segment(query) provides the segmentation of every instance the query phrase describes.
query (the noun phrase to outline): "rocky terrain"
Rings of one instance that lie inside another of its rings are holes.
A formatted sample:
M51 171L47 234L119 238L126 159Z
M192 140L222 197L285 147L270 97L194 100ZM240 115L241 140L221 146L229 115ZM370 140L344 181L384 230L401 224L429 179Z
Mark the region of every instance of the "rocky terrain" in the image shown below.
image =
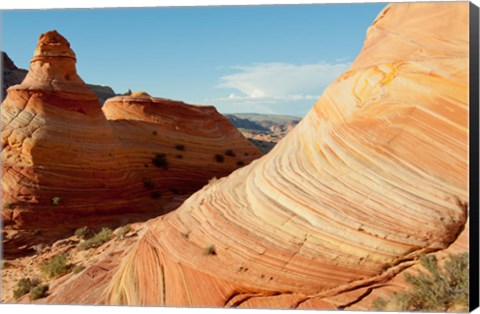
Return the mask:
M234 114L227 114L225 115L232 123L236 127L241 131L243 135L259 148L263 153L267 153L289 132L298 124L301 118L293 116L260 114L250 113L238 113Z
M18 68L5 52L1 52L2 61L1 59L2 69L2 88L0 98L2 102L6 95L6 91L8 87L21 83L27 74L28 70Z
M363 49L350 68L330 85L306 117L265 156L223 178L209 184L191 196L175 211L151 220L143 226L142 236L130 247L126 256L118 258L102 255L78 275L69 275L57 281L49 296L40 302L141 305L250 307L317 309L366 309L376 295L405 288L399 275L417 266L419 255L433 253L441 255L453 251L465 251L468 240L468 22L468 3L406 3L389 5L381 12L368 30Z
M22 82L9 88L7 97L2 104L2 167L4 256L10 258L18 254L32 252L38 243L48 243L69 234L81 224L94 226L114 224L131 218L132 213L142 213L136 220L143 220L166 212L168 204L175 196L193 193L214 177L221 177L259 157L261 153L225 118L216 111L214 107L189 105L181 102L150 97L143 93L110 99L102 109L96 95L76 73L76 57L67 40L54 30L41 35L30 65L29 72Z
M20 84L26 76L28 71L24 69L18 68L6 53L2 51L1 53L2 55L3 68L2 73L3 74L2 91L0 99L0 102L4 100L7 94L6 92L9 87L15 85ZM111 87L91 84L87 84L88 88L95 92L100 103L103 104L106 99L113 97L117 95Z
M419 270L419 256L435 254L442 259L449 253L468 251L468 22L468 3L405 3L388 5L377 17L368 31L363 49L350 68L330 85L306 117L267 154L225 177L213 180L191 196L172 193L159 216L145 222L129 222L129 231L113 226L114 234L96 247L81 249L86 241L73 232L45 248L39 247L33 255L7 261L2 280L10 293L21 276L40 276L41 265L57 254L68 253L71 271L48 281L48 296L32 302L52 303L320 309L370 309L376 297L406 289L403 274ZM215 111L138 93L108 100L100 116L95 96L72 73L73 58L62 39L52 34L66 59L53 67L55 79L51 85L36 79L45 75L45 68L37 67L35 57L29 72L40 72L10 90L2 108L2 117L15 117L19 106L25 111L38 101L34 118L11 118L4 125L10 126L16 120L24 122L10 132L1 155L8 168L3 186L17 185L18 194L7 188L7 195L38 195L47 202L55 185L44 177L60 174L64 178L60 191L69 190L70 180L78 184L87 166L65 149L48 154L57 164L48 172L29 170L40 161L47 165L47 152L54 148L45 141L33 146L21 136L35 119L48 120L53 129L38 132L58 143L62 135L72 141L71 151L78 151L79 122L66 119L82 114L97 122L88 124L80 116L86 135L109 124L102 138L103 153L111 152L119 162L114 168L100 161L86 182L115 177L120 190L125 179L116 173L140 173L139 177L150 175L155 187L165 175L171 183L189 173L179 171L179 176L154 173L180 168L180 164L169 165L177 153L194 168L193 157L197 155L201 163L208 162L199 151L186 158L197 137L202 137L209 155L227 147L223 154L223 162L211 161L206 168L235 162L239 156L251 157L255 150L238 132L225 130L220 116L218 122L196 121L188 131L172 122L172 108L183 107L181 116L200 117L204 114L216 118ZM152 192L144 181L139 188L129 184L116 199L117 204L131 204L130 195L140 199ZM53 133L60 123L53 113L60 115L66 106L70 115L62 115L62 123L71 124L73 131L65 135ZM101 160L97 142L88 142L88 153L81 155L84 159ZM146 143L158 143L164 155L152 160ZM83 171L62 170L71 158ZM95 207L94 211L115 209L108 197L101 207ZM191 140L180 144L174 130L186 133ZM204 130L203 123L214 123L220 131ZM94 193L109 193L114 180ZM51 198L51 208L70 204ZM154 132L152 124L160 125L165 138ZM221 139L217 142L208 140L211 131ZM18 301L31 302L27 294ZM41 186L29 182L41 178ZM1 300L14 301L10 294ZM247 156L242 150L252 149Z

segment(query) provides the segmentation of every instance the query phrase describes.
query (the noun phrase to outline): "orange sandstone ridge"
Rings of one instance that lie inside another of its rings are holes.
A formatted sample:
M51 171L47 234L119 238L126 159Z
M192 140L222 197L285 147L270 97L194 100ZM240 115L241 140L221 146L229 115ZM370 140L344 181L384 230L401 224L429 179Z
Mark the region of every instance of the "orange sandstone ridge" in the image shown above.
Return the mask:
M94 294L82 287L89 274L82 274L67 281L46 300L52 303L75 302L77 296L85 303L142 305L313 308L322 309L339 308L346 301L343 297L387 281L414 263L420 254L448 248L466 224L468 189L468 3L403 3L389 5L381 12L368 31L364 48L352 66L329 87L306 118L266 156L197 192L175 211L149 222L144 236L119 266L110 269Z
M165 211L164 205L176 195L191 193L207 183L209 179L226 175L261 155L229 122L212 107L193 106L178 102L148 97L142 94L112 98L102 109L94 92L90 90L77 74L75 66L76 58L67 40L54 30L41 35L27 74L23 82L8 89L8 94L2 105L2 184L4 205L2 216L6 231L4 245L5 255L28 249L42 238L55 237L80 225L82 217L89 217L94 221L121 219L123 214L134 212L151 212L156 215ZM214 159L215 154L224 154L227 149L234 150L235 157L225 156L222 164ZM161 159L156 168L153 159Z

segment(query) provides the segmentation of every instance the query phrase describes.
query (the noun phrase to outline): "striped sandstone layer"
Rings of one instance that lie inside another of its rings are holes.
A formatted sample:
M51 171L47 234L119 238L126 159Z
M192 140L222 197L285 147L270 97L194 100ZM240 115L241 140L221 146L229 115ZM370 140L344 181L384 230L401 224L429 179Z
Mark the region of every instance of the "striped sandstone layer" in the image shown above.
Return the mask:
M56 237L86 222L78 219L83 217L93 223L122 219L125 213L148 212L155 216L164 212L163 206L176 194L191 193L204 185L214 176L223 176L260 156L260 152L251 144L222 116L212 107L191 106L178 102L151 98L146 102L143 96L112 99L103 111L94 92L89 89L76 72L76 57L67 40L54 30L41 35L27 75L21 84L10 87L6 98L2 105L2 185L4 206L2 216L6 232L4 239L5 254L29 249L43 238ZM228 148L238 154L234 157L224 156L225 163L216 162L214 154L224 154ZM170 167L155 167L153 159L160 154ZM185 152L176 151L176 145L184 145ZM204 149L210 156L202 155L200 148ZM180 153L184 153L183 159L176 158ZM125 111L128 106L135 114ZM180 124L182 129L171 127ZM164 113L163 106L169 110Z
M145 180L153 182L156 188L164 193L177 194L193 193L208 182L212 177L222 177L229 174L235 169L247 164L252 160L261 156L259 150L251 143L222 115L212 106L188 105L182 102L152 97L145 93L135 93L130 96L118 96L107 100L102 109L105 115L110 122L123 147L129 151L128 167L133 170ZM169 169L157 171L152 169L151 160L157 154L165 154ZM217 155L221 156L222 160L215 159Z
M82 276L50 297L49 303L72 299L72 293L81 294L83 302L138 305L332 308L332 303L321 300L355 291L388 280L413 263L420 254L444 249L454 242L467 221L466 207L468 175L468 3L404 3L388 5L369 28L363 50L347 72L342 75L326 90L313 109L292 132L266 156L197 192L175 211L149 222L147 232L118 268L113 268L108 281L102 282L103 293L90 294L81 288Z

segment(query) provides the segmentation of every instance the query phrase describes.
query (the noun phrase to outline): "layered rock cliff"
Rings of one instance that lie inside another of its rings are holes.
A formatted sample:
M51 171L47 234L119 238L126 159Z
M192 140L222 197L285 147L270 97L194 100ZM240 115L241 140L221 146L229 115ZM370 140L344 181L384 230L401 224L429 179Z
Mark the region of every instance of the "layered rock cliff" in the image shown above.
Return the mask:
M112 99L103 111L95 94L76 73L76 57L67 40L54 30L41 35L27 75L21 84L9 87L7 97L2 104L2 184L4 205L2 215L7 231L4 242L6 254L26 248L48 234L63 232L79 227L80 217L89 217L98 222L103 219L121 219L123 213L142 212L165 213L164 205L176 194L191 193L205 184L214 176L223 176L257 158L261 153L251 144L222 116L212 107L191 106L178 102L149 98L147 102L143 96ZM112 214L121 214L120 217L112 218Z
M360 289L384 282L412 264L420 254L447 248L457 237L467 221L468 174L468 3L403 3L389 5L380 13L368 31L364 47L352 66L329 87L301 123L266 156L197 192L174 212L149 222L147 232L118 268L113 268L101 285L104 292L94 294L80 288L87 275L71 280L49 298L49 302L71 301L73 293L82 294L82 302L139 305L338 308L324 299L355 293Z

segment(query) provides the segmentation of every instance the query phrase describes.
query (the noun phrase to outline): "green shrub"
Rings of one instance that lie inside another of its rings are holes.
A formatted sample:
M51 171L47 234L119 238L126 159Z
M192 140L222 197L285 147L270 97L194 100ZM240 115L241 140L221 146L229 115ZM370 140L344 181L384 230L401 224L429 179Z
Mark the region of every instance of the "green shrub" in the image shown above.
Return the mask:
M159 168L164 168L166 171L169 167L169 166L168 162L164 153L157 153L153 159L152 157L152 162L155 166Z
M439 266L435 255L425 255L420 258L421 265L429 272L427 273L420 271L417 276L410 274L405 274L405 280L412 287L408 290L400 293L393 293L388 300L382 298L378 298L371 304L375 310L406 311L425 311L446 312L450 311L461 312L468 312L469 284L468 259L468 253L454 255L450 254L448 258L445 262L442 270Z
M29 299L32 301L37 299L42 298L47 296L47 291L49 290L49 286L47 285L37 285L31 289Z
M147 189L153 189L155 188L155 184L152 180L148 179L145 179L143 182L144 187Z
M59 205L61 202L61 198L57 196L55 197L53 197L52 200L52 205Z
M131 225L126 225L122 227L121 227L118 232L117 235L117 239L123 240L124 239L126 234L132 230L133 229L129 226Z
M81 239L86 240L91 238L94 236L94 232L89 228L87 226L83 226L85 227L79 228L75 231L74 235Z
M79 249L84 250L94 248L96 248L107 242L112 238L113 234L112 230L108 228L102 228L102 229L99 233L95 234L92 238L82 243L78 246Z
M174 194L179 195L177 194L181 194L181 191L177 188L173 187L169 189L171 190L170 191Z
M178 144L174 147L178 150L183 151L185 150L185 146L181 144Z
M203 253L205 255L215 255L217 254L215 248L216 247L212 244L204 248Z
M224 161L224 156L220 154L216 154L214 157L217 162L219 163L223 163Z
M43 274L50 278L53 278L61 276L67 273L71 270L72 265L67 262L69 256L65 253L61 253L52 258L45 262L40 265L40 268Z
M225 152L225 155L228 156L234 157L236 156L235 152L231 149L227 149Z
M16 288L13 293L14 294L14 298L17 299L30 292L31 287L32 289L32 284L30 278L23 278L18 281L17 280Z
M74 267L73 272L75 274L77 274L84 270L86 267L82 265L78 265Z
M243 161L239 160L238 162L237 160L237 165L240 166L244 166L245 164Z

